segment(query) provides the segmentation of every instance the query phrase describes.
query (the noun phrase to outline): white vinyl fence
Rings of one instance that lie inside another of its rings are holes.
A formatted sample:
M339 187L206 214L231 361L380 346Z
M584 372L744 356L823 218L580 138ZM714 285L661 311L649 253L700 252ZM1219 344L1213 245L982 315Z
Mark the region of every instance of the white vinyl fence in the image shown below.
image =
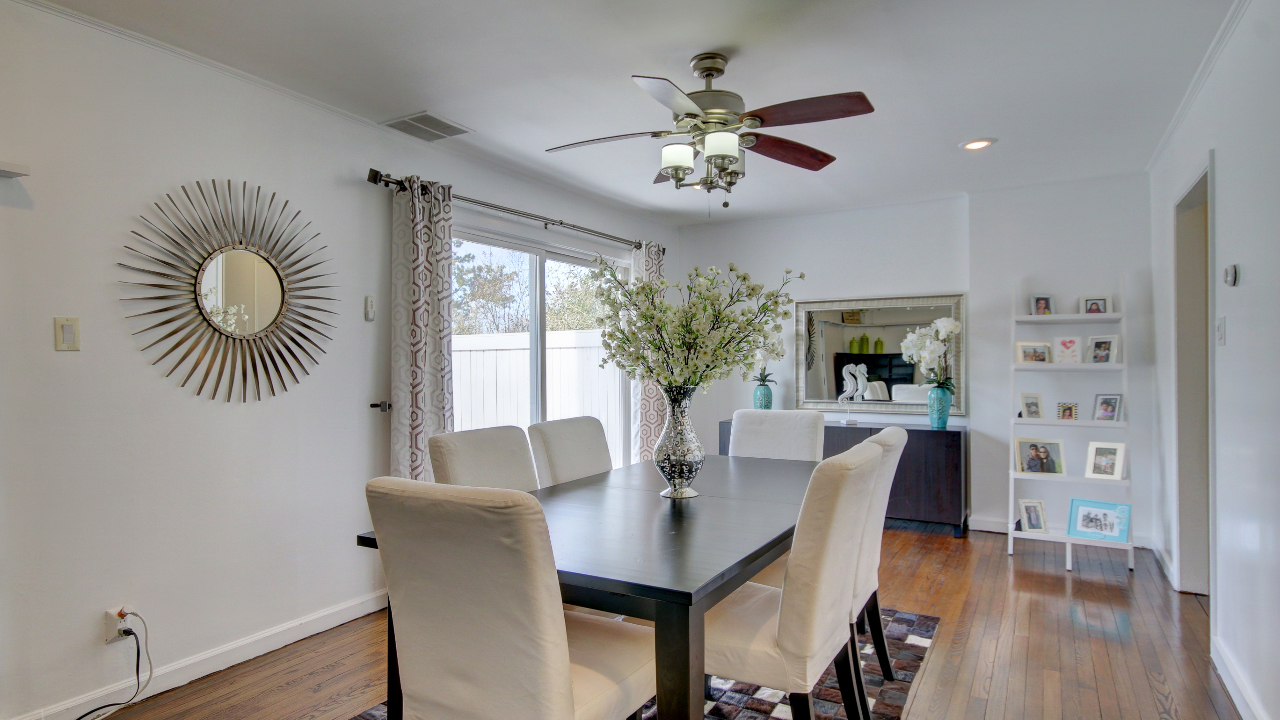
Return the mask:
M530 402L529 333L506 334L453 335L453 374L455 429L462 430L507 425L527 428L530 420ZM613 367L599 368L603 354L599 330L553 331L547 333L547 419L551 420L588 415L596 417L603 423L615 467L623 465L623 440L628 418L624 413L624 383L620 371Z

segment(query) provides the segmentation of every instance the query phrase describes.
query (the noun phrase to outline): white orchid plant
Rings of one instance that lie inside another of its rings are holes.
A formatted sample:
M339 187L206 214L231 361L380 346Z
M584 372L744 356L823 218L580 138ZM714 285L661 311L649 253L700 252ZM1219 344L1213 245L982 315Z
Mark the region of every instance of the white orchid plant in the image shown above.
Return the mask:
M783 357L782 322L792 317L791 298L784 288L792 281L790 268L786 270L780 288L765 291L763 284L751 282L751 276L730 262L727 275L715 267L693 268L684 287L675 287L681 299L676 304L665 299L672 286L662 279L625 281L611 263L599 257L594 275L597 297L604 308L602 343L605 353L601 368L612 362L632 379L649 380L663 386L708 386L715 380L726 378L740 369L744 381L767 361Z
M904 360L913 363L924 372L929 373L929 381L935 386L955 393L954 380L951 374L951 346L961 329L961 323L953 318L944 317L936 320L926 328L917 327L915 331L909 332L901 344Z
M244 312L245 304L224 307L213 303L217 298L217 289L211 289L199 295L211 321L220 328L229 333L236 333L237 316L246 321L250 318Z

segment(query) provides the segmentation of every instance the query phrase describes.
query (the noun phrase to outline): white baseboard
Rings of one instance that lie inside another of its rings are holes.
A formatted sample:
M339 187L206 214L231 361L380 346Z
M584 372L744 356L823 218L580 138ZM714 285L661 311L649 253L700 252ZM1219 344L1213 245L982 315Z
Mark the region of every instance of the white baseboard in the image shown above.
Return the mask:
M196 679L266 653L383 608L387 606L387 594L384 589L333 606L158 668L144 696L149 697L185 684ZM106 703L127 700L134 690L135 680L129 679L23 715L13 717L8 720L72 720L92 708Z
M1229 650L1222 644L1219 636L1215 635L1211 637L1211 658L1242 720L1276 720L1268 714L1256 692L1240 672L1238 664Z

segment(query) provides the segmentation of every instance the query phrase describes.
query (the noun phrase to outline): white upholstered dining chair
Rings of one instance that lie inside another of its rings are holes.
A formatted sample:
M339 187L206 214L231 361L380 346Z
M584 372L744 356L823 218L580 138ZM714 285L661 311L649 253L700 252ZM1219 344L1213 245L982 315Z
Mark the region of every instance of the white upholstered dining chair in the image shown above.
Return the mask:
M734 412L731 425L729 455L775 459L817 461L822 461L825 419L821 412L813 411L785 411L740 409ZM785 554L760 573L757 577L772 578L773 582L766 583L780 588L787 560ZM752 579L759 583L761 579Z
M821 412L800 410L754 410L742 409L734 412L731 425L729 455L773 459L821 461L825 420Z
M529 427L528 433L539 485L546 487L609 471L613 466L604 427L596 417L584 416L534 424Z
M870 501L869 512L856 569L852 609L851 625L860 626L864 624L872 638L883 676L886 680L894 680L894 674L881 620L878 598L878 575L885 518L894 477L908 438L906 431L898 427L887 427L861 444L876 444L882 448L883 453L877 476L875 491ZM786 571L788 554L752 578L752 582L779 588L783 587ZM856 636L857 628L851 627L851 634ZM856 658L856 642L851 645Z
M834 657L848 717L869 717L860 666L853 664L849 652L851 599L857 574L849 572L850 561L857 563L883 451L878 444L862 443L819 464L812 474L794 531L792 553L782 588L747 582L705 613L705 665L707 673L788 692L794 720L815 719L811 694Z
M523 430L514 426L497 427L440 434L428 438L428 445L435 482L439 484L511 489L529 492L538 489L538 481L530 453L529 443Z
M395 630L405 716L414 720L484 720L497 717L519 720L619 720L636 712L656 691L653 631L644 627L561 610L560 590L545 516L535 496L513 490L433 484L394 478L378 478L367 483L366 493L395 617Z

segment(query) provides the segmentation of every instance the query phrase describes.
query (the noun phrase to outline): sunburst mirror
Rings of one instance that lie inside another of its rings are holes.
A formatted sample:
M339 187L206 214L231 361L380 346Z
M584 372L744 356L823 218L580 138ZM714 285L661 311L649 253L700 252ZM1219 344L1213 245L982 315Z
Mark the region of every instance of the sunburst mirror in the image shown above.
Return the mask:
M308 232L312 223L301 223L301 210L288 215L289 203L242 182L238 194L229 179L225 184L196 182L194 193L182 186L179 200L166 193L166 203L154 203L158 218L141 217L148 233L130 232L147 245L141 250L125 245L126 249L152 266L118 265L149 276L147 282L121 281L129 287L148 294L122 299L126 301L165 304L127 317L160 319L133 334L162 333L141 350L163 349L153 366L175 356L166 378L185 368L181 388L198 379L194 393L214 399L262 400L264 388L270 395L289 390L286 375L296 385L309 372L302 358L319 363L312 351L326 353L315 338L332 339L321 328L335 327L317 316L336 317L335 312L312 303L337 301L327 295L333 273L319 271L326 260L316 258L326 247L308 247L320 234Z

